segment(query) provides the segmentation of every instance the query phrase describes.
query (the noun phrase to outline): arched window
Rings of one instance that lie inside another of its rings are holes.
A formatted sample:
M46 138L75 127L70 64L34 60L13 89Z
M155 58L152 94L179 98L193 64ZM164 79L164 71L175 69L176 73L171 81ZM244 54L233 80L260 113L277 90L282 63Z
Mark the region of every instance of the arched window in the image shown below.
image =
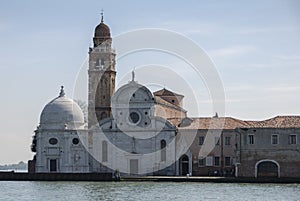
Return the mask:
M100 118L102 119L100 120L107 118L107 114L104 112L102 112Z
M107 162L108 160L108 148L107 141L102 141L102 162Z
M166 141L165 140L161 140L160 142L161 150L161 161L166 161Z
M98 58L96 61L95 67L96 65L97 68L100 67L100 63Z

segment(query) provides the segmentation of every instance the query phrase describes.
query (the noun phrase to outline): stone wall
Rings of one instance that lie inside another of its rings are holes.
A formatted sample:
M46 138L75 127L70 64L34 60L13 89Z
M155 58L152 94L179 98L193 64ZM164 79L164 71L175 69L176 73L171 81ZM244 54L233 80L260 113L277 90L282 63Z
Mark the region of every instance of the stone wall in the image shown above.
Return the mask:
M300 178L300 147L299 143L300 135L300 129L292 128L288 129L278 128L256 128L254 129L249 129L241 133L241 140L240 157L239 176L246 177L253 177L257 176L257 167L261 162L265 161L269 161L279 166L280 171L278 177L293 177ZM289 140L289 135L296 135L297 140L296 144L291 144ZM272 144L272 135L278 135L278 144ZM254 135L254 143L252 144L249 143L249 135Z

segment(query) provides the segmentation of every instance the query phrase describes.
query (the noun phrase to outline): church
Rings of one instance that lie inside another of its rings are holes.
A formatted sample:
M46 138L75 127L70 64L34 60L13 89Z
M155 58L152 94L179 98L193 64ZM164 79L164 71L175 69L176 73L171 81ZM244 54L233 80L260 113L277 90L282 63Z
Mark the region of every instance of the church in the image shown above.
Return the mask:
M93 47L89 47L88 88L88 119L85 123L83 112L79 105L66 95L65 89L61 87L59 95L47 104L41 112L39 125L35 131L31 148L35 155L33 160L29 161L29 172L44 173L112 173L119 172L123 175L165 175L174 176L178 175L213 176L231 176L258 177L262 176L279 177L300 177L300 153L300 116L280 116L263 121L245 121L229 117L209 117L189 118L183 106L184 95L178 94L164 88L153 93L146 87L138 83L132 71L132 79L118 89L114 89L117 74L115 51L112 47L112 39L110 29L104 22L102 14L101 22L95 29L93 40ZM209 144L209 149L204 147Z

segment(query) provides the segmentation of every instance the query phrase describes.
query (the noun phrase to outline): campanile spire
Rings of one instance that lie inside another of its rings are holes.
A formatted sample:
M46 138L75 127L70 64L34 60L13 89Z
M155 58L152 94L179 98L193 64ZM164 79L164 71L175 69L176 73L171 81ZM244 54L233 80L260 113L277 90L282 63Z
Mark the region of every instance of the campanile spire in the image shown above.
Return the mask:
M93 39L94 47L96 47L100 45L102 43L111 40L111 35L109 26L104 23L104 15L103 10L102 8L101 15L101 20L100 24L96 26Z
M90 48L89 55L89 67L88 72L89 76L88 111L88 122L89 128L93 125L97 124L101 120L112 116L111 111L111 98L115 90L115 79L116 75L115 64L115 52L112 47L112 40L110 32L110 28L103 22L103 9L101 15L101 20L100 24L96 26L94 35L93 39L94 47Z

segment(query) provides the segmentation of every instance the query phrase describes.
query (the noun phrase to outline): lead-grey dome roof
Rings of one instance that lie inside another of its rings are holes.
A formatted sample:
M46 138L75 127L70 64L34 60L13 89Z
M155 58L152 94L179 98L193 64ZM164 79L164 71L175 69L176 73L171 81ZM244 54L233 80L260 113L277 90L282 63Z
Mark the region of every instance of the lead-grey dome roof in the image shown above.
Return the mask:
M84 124L84 115L81 109L78 104L71 99L65 96L65 94L62 85L60 93L58 97L54 99L45 106L40 116L40 128L43 129L74 129L82 127Z

